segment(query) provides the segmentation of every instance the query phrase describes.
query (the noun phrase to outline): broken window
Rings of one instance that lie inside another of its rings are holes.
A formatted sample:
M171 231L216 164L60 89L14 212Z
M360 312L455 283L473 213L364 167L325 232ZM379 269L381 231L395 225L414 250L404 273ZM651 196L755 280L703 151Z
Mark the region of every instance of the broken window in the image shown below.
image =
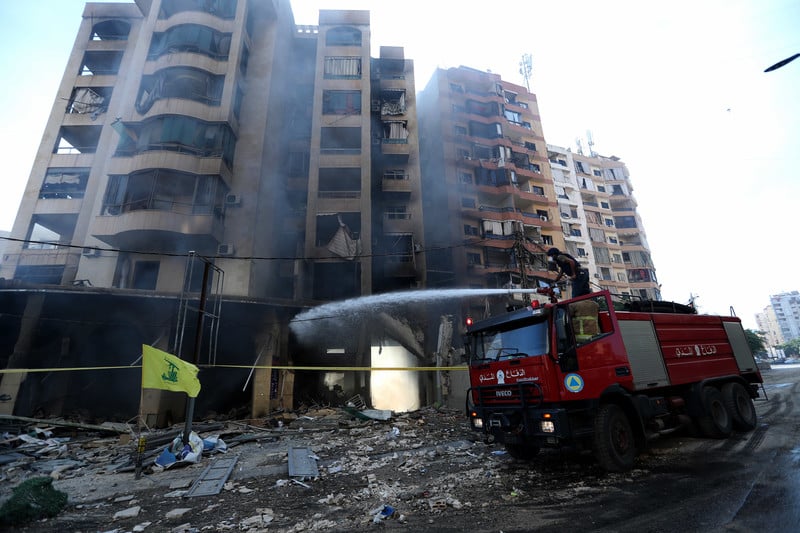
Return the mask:
M73 91L71 96L67 104L66 112L69 114L90 114L93 120L100 114L107 111L113 87L76 87Z
M39 195L39 199L68 199L83 198L91 168L78 168L70 167L64 168L52 167L47 170Z
M362 32L356 28L350 27L334 27L327 31L326 38L326 46L361 46L362 42Z
M53 153L60 154L72 154L95 153L98 144L102 128L101 126L62 126L59 133Z
M136 102L136 108L138 112L143 114L147 112L155 101L166 98L177 98L193 100L212 106L219 106L224 84L224 76L212 74L203 70L189 67L171 67L159 71L152 75L143 76Z
M383 123L383 134L384 132L383 141L385 143L408 143L407 139L409 134L406 121L391 121Z
M636 220L636 216L619 216L614 218L614 221L617 228L628 229L637 227Z
M142 210L164 210L187 214L210 214L221 211L224 198L228 191L227 187L218 175L197 175L165 169L157 169L132 173L128 175L110 175L102 211L103 215L117 215L127 211Z
M112 40L127 40L131 28L131 24L124 20L115 20L107 20L94 24L91 35L91 40L111 41Z
M480 115L486 117L497 116L501 115L500 108L496 102L481 102L474 100L467 100L465 104L467 112Z
M199 11L212 14L220 18L227 19L234 18L236 13L237 0L162 0L159 18L163 19L168 18L177 13L188 11Z
M522 121L521 113L505 109L503 114L508 121L519 125Z
M231 42L231 34L220 32L209 27L196 24L181 24L170 28L163 32L153 34L147 59L156 59L162 55L179 52L199 53L218 60L227 60Z
M361 169L357 167L352 168L319 168L319 185L318 196L321 198L359 198L361 194Z
M351 259L360 253L360 239L361 217L359 212L353 213L332 213L318 214L316 218L316 246L327 246L332 253Z
M32 216L24 247L28 249L58 249L60 244L69 244L72 239L78 216L77 214L40 214Z
M343 91L325 90L323 93L323 114L342 115L350 115L361 114L361 91Z
M324 62L324 77L327 79L361 79L361 57L327 56Z
M361 149L361 127L323 127L321 133L321 149L323 153L360 153Z
M381 92L380 99L380 109L381 115L400 115L405 114L406 110L406 92L401 90L393 91L386 90Z
M123 51L87 51L84 55L79 71L79 76L114 75L118 74L123 55Z

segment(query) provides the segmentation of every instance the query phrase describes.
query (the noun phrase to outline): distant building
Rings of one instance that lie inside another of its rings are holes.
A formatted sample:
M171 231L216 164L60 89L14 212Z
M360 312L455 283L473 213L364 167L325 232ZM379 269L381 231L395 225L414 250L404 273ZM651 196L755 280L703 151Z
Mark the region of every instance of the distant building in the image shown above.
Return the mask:
M800 292L795 291L777 294L770 296L770 305L774 312L776 321L782 338L784 343L800 337Z
M776 347L785 343L783 335L775 313L775 309L771 305L767 305L761 313L756 314L755 318L760 332L762 332L768 352L773 356L777 355Z

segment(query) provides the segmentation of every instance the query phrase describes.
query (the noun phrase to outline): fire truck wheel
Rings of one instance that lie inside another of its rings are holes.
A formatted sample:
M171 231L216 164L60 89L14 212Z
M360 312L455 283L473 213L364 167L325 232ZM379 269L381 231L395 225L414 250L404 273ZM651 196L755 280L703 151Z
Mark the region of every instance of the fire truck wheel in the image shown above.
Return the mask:
M754 404L750 396L744 387L740 383L732 382L725 384L722 388L722 395L724 403L732 418L734 428L740 431L750 431L756 428L757 422L757 416Z
M726 438L732 433L733 427L732 416L725 404L722 394L719 389L711 386L704 386L701 392L701 403L703 414L697 417L696 421L703 435L712 438Z
M507 444L505 446L506 450L511 457L518 460L531 460L539 453L540 449L539 447L534 445L514 444Z
M593 441L595 453L598 463L606 470L612 472L619 472L629 470L633 467L637 451L634 434L629 420L624 411L617 404L608 404L601 406L594 419L594 434Z

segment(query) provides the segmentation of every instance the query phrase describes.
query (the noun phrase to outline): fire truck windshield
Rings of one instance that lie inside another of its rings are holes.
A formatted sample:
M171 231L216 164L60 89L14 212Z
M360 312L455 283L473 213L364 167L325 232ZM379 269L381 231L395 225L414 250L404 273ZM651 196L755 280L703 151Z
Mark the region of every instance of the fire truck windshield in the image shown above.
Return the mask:
M548 350L548 322L545 320L510 329L499 328L483 330L474 334L471 340L470 353L470 362L475 364L487 361L530 356L540 356L546 354Z

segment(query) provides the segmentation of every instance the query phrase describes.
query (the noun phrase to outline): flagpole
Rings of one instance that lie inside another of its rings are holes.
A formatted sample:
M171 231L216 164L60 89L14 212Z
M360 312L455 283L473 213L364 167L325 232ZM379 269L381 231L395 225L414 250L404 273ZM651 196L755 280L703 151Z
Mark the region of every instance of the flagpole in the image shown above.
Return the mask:
M140 399L139 410L137 418L137 450L135 466L135 479L140 479L142 468L143 454L145 447L145 440L142 434L143 402L144 380L144 372L142 372L140 391ZM141 359L142 357L142 368L144 368L144 358L142 353Z
M193 363L196 367L199 361L199 357L203 334L203 328L207 295L207 289L210 266L209 262L203 259L204 266L201 291L198 312L198 316L194 347ZM183 439L183 445L189 444L192 425L192 420L194 415L195 397L189 397L187 401Z

